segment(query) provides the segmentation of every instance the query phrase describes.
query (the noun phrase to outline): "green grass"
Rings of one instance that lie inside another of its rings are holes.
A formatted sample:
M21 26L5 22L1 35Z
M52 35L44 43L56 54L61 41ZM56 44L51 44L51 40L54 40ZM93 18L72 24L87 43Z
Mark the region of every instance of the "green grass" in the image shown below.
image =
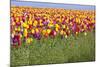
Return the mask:
M53 39L49 38L44 38L39 41L35 39L34 39L32 44L28 45L24 43L23 43L21 47L17 48L15 48L11 47L11 65L12 67L24 65L30 65L45 64L63 63L78 62L93 61L95 61L95 35L93 30L92 32L88 32L86 37L85 35L84 37L84 35L85 34L81 33L76 37L72 36L74 35L69 36L67 39L63 38L65 39L61 39L58 35L57 37Z

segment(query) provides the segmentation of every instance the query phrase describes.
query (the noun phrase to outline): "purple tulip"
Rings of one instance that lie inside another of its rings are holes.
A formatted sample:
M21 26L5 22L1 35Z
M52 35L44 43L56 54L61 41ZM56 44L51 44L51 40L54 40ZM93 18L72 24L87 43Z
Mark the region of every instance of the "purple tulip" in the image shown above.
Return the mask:
M40 33L36 33L32 36L38 40L42 39L41 38L41 37Z
M43 24L46 25L49 23L44 21Z
M65 24L65 22L62 22L62 24Z

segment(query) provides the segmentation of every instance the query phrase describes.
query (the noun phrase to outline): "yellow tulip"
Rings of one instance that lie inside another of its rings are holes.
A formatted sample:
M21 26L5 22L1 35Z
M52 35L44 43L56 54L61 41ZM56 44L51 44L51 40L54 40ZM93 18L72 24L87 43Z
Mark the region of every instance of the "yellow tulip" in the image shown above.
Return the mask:
M18 16L17 18L16 16L16 22L20 21L19 20Z
M69 30L69 27L67 25L66 29Z
M52 29L47 29L47 33L50 34L51 30Z
M64 28L66 28L66 26L64 25L61 26Z
M22 38L22 35L20 33L20 38Z
M57 24L54 25L56 26L54 27L59 28L59 25Z
M24 32L24 36L27 37L27 29L25 29Z
M29 26L28 23L26 27L28 30Z
M30 21L32 20L28 21L30 25L32 25L32 21Z
M27 24L25 23L22 24L23 27L27 27Z
M30 44L31 42L30 38L27 38L26 43Z
M40 18L39 22L41 23L42 21Z
M33 35L35 32L35 30L33 28L32 31Z
M48 24L49 27L53 27L53 24L51 23Z
M58 32L60 30L57 28L54 29Z
M38 22L35 20L33 24L33 26L37 26Z
M87 27L85 24L84 26L85 30Z
M63 35L64 31L62 30L61 29L60 34Z
M63 32L64 36L66 33L64 30Z
M17 30L20 31L21 30L19 26Z
M42 32L44 36L46 32L46 31L47 30L43 30Z
M40 26L43 26L43 23L40 22Z
M76 22L78 22L78 18L76 18Z
M24 36L27 37L27 33L25 32L24 31Z
M93 23L95 23L95 20L90 21Z
M15 31L17 31L18 30L15 26Z
M39 32L38 28L35 29L36 33L40 33Z

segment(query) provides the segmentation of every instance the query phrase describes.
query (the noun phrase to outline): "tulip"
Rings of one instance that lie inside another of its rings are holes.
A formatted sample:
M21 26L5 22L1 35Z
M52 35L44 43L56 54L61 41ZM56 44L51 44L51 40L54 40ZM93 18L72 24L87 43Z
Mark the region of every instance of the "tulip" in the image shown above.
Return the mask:
M62 38L67 38L70 34L77 35L81 32L86 36L88 31L90 31L94 29L95 29L95 12L91 10L92 11L72 10L59 9L47 8L36 8L30 7L32 8L28 7L20 7L14 6L16 7L11 7L11 31L12 33L11 34L12 42L15 46L18 42L18 45L21 45L21 41L22 37L24 37L24 41L29 44L31 43L33 39L31 38L31 34L35 39L39 40L43 37L41 36L45 36L45 38L49 37L49 36L53 38L58 35L59 33ZM77 37L76 35L75 37Z
M50 34L51 30L52 29L47 29L47 33Z
M38 40L42 39L41 38L41 37L40 33L36 33L33 35L35 39L36 38Z
M44 20L43 24L46 25L49 23L45 21Z
M56 24L56 21L53 21L53 24Z
M18 46L21 46L21 42L20 35L18 34L16 35L14 35L13 39L12 37L13 41L13 45L16 46L15 44L19 43L18 44Z
M56 32L58 32L60 30L57 28L55 28Z
M15 24L15 22L12 22L12 26L16 25Z
M27 38L26 43L29 44L34 40L31 38Z
M50 34L50 36L54 38L57 34L55 30L52 30Z
M62 25L63 30L65 28L67 27L64 25Z
M85 31L84 33L85 37L87 34Z
M42 34L45 35L46 31L47 30L42 30Z
M31 31L33 35L35 32L35 30L33 29Z
M27 27L27 24L25 23L22 24L23 27Z
M29 25L32 25L32 21L30 21L32 20L28 21Z
M60 35L63 35L64 31L62 29L60 32Z
M23 34L25 38L26 36L27 38L27 32L28 34L27 29L25 29Z
M35 26L36 27L38 23L36 20L35 20L33 24L33 26Z
M35 30L36 33L39 33L39 29L37 27Z
M19 26L17 30L20 32L21 30Z
M68 36L66 34L65 36L66 40Z

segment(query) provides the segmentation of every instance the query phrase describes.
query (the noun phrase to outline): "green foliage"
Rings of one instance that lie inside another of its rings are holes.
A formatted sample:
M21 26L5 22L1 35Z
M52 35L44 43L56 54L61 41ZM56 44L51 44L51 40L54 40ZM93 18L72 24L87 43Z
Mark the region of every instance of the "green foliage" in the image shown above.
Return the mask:
M71 35L67 37L69 38L65 39L66 38L61 39L60 36L55 37L54 39L48 38L43 38L39 41L40 40L33 39L33 40L32 44L28 45L24 43L23 43L21 47L17 48L15 48L11 47L11 66L12 66L16 67L14 66L29 65L44 64L64 63L77 62L93 61L95 61L95 35L93 31L91 32L87 32L87 36L84 36L84 33L81 33L77 36Z

